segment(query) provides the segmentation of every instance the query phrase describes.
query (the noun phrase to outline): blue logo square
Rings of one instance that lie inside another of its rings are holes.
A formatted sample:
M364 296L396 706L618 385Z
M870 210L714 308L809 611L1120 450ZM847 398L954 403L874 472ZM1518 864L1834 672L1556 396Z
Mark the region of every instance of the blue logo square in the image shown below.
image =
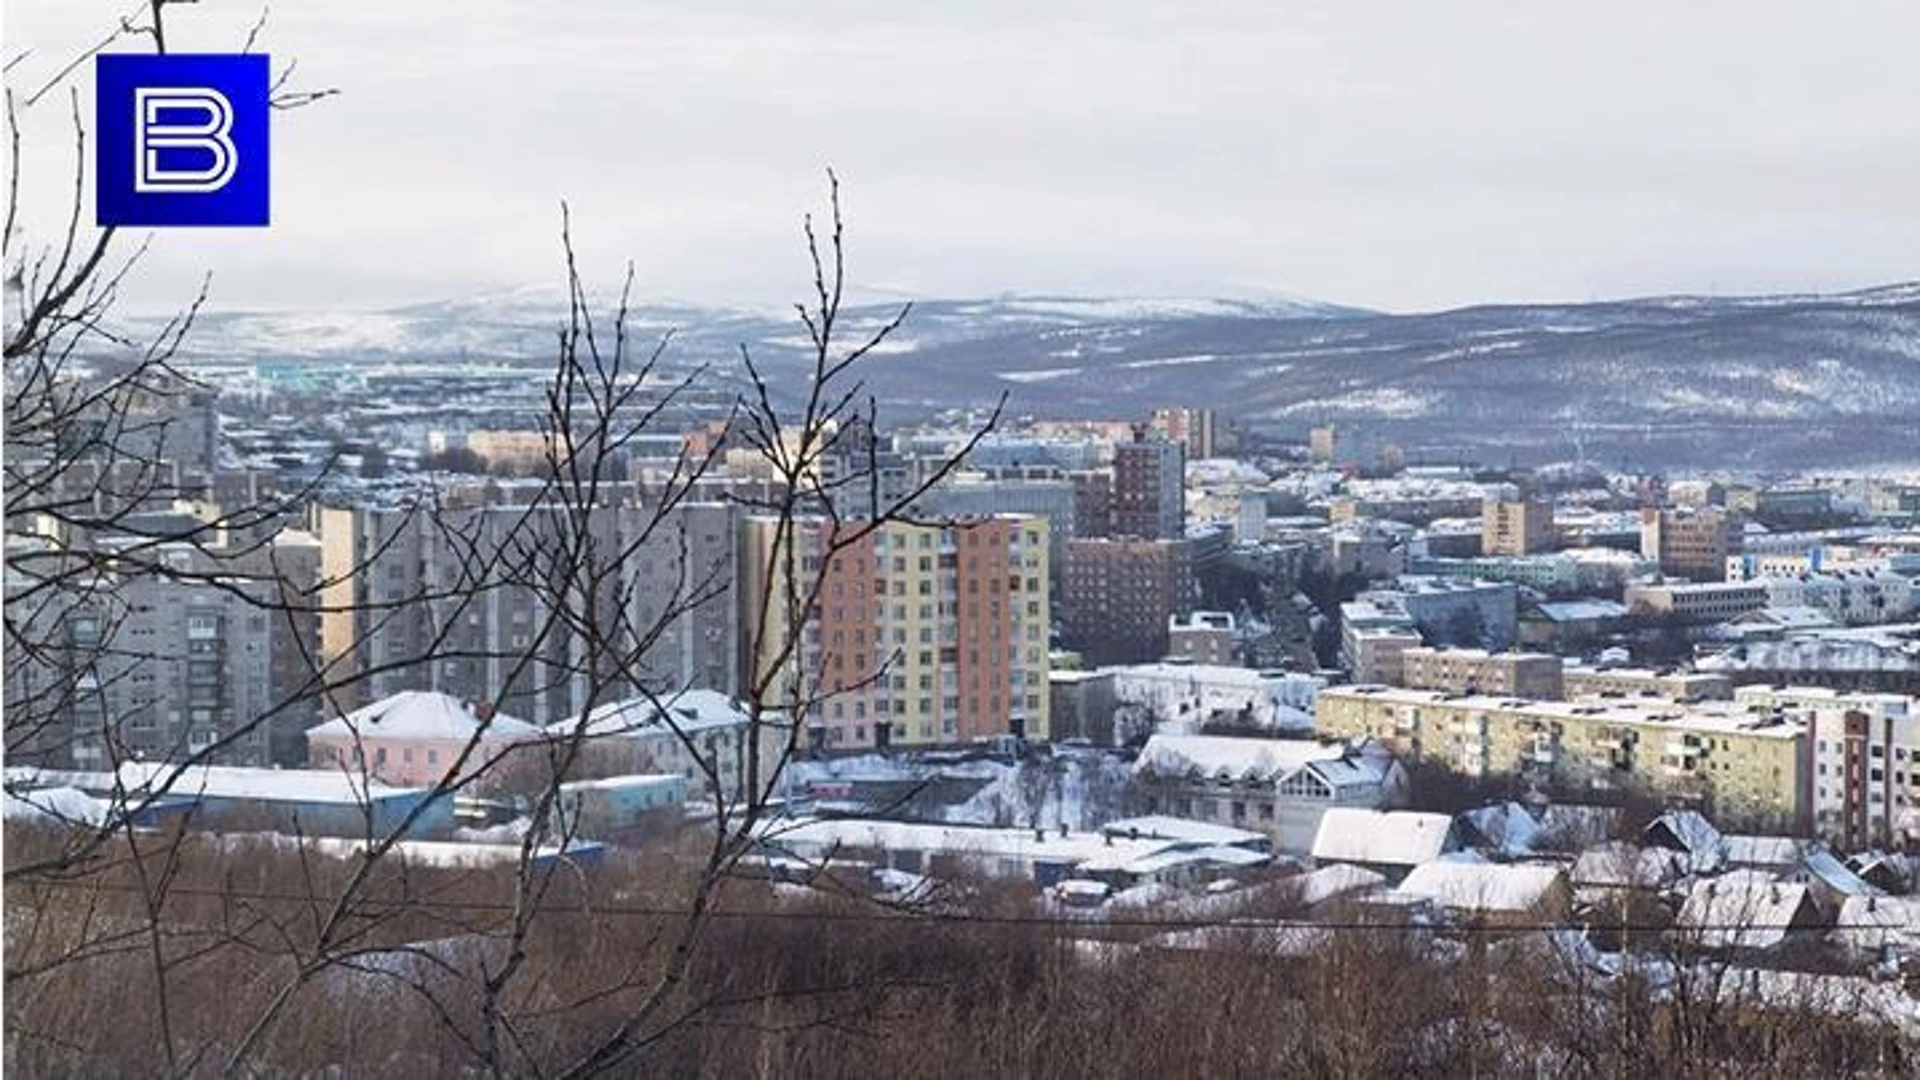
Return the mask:
M269 224L269 58L262 54L187 54L153 55L111 54L96 57L96 219L99 226L264 226Z

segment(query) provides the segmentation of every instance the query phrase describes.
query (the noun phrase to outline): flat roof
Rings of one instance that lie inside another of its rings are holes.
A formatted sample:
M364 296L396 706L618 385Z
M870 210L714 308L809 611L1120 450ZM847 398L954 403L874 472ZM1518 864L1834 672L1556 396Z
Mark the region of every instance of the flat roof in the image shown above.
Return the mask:
M1320 700L1369 699L1412 705L1437 705L1468 710L1523 711L1532 716L1584 722L1630 724L1788 740L1801 736L1806 729L1798 723L1774 723L1738 702L1679 703L1665 700L1604 699L1569 701L1541 701L1503 696L1370 686L1329 688L1322 691Z

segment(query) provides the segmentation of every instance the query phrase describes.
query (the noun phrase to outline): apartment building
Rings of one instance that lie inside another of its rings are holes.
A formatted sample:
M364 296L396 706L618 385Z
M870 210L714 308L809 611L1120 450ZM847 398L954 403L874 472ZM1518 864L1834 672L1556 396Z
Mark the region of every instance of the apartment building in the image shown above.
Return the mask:
M967 519L1008 514L1018 514L1042 517L1048 522L1050 580L1057 586L1063 578L1066 543L1076 535L1075 484L1057 469L1002 469L960 472L927 494L917 506L924 516Z
M741 540L742 671L775 687L774 705L805 714L809 740L822 749L968 743L999 734L1047 736L1049 591L1047 521L1030 515L999 515L935 525L890 522L870 529L861 523L806 519L788 533L772 518L748 517ZM806 606L797 614L789 597L789 583Z
M1157 408L1153 415L1152 427L1155 432L1166 439L1181 444L1187 460L1200 460L1214 457L1217 449L1216 415L1213 409L1187 407Z
M1482 524L1481 553L1487 556L1521 556L1545 550L1554 541L1553 508L1550 502L1532 499L1523 499L1518 501L1488 500L1482 504Z
M1642 555L1658 562L1662 573L1701 582L1722 580L1728 556L1741 554L1744 533L1739 516L1711 507L1662 509L1649 507L1642 510L1640 529Z
M288 529L267 542L236 550L170 543L150 553L156 568L57 578L36 584L32 564L12 565L22 553L10 542L7 587L10 620L6 678L11 727L23 736L7 749L12 759L57 767L106 768L130 755L165 762L220 746L216 761L237 765L295 764L303 757L302 731L317 713L313 658L319 646L314 594L319 574L318 543L309 535Z
M1920 839L1920 710L1912 698L1893 695L1836 695L1833 703L1809 708L1814 751L1813 812L1816 833L1844 850L1860 850L1871 846L1908 845Z
M1185 509L1184 452L1182 444L1149 435L1146 425L1136 426L1131 441L1119 443L1114 449L1111 527L1113 536L1165 540L1181 539L1185 534Z
M1322 690L1316 705L1317 732L1324 737L1375 737L1411 760L1435 763L1473 778L1513 773L1577 790L1631 789L1709 809L1717 819L1753 830L1799 830L1811 820L1807 728L1771 714L1747 712L1725 703L1682 705L1670 702L1549 702L1382 687L1342 687Z
M1063 645L1083 653L1091 664L1100 665L1154 661L1163 658L1169 649L1168 628L1172 620L1192 611L1196 597L1192 544L1189 540L1107 539L1074 539L1067 545L1065 585L1061 591Z
M573 516L563 506L491 504L428 511L421 507L382 506L320 509L315 515L322 545L323 572L322 655L335 679L351 679L336 698L347 707L370 704L406 690L430 690L495 702L500 709L535 724L555 723L587 708L594 685L616 685L641 672L606 667L646 638L615 609L623 577L612 566L613 556L635 546L646 531L652 512L622 501L598 508L585 518L593 549L605 563L596 568L579 565L564 554L587 545ZM599 610L584 611L582 572L601 569ZM662 563L656 571L678 578L680 568Z
M1688 671L1664 671L1641 668L1603 668L1569 665L1563 668L1564 697L1570 699L1617 697L1623 698L1650 697L1682 702L1732 699L1733 694L1732 682L1723 674Z
M1564 696L1562 678L1563 661L1557 656L1538 653L1494 653L1479 649L1441 649L1416 646L1400 653L1400 685L1409 688L1557 700Z
M740 507L731 502L682 502L641 535L622 560L633 631L651 643L640 654L641 680L646 689L658 694L698 688L738 693L740 649L739 601L735 591L739 562Z

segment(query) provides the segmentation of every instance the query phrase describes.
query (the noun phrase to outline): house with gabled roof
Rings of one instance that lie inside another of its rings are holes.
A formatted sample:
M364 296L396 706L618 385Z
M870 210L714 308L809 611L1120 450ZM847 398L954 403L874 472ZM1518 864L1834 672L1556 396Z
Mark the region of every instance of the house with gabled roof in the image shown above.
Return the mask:
M436 691L402 691L359 709L338 716L306 731L310 765L314 768L364 773L390 785L436 784L458 765L461 775L470 775L496 762L511 749L543 740L541 728L495 710L491 703L464 699Z
M1392 881L1402 880L1413 868L1463 849L1461 831L1453 817L1443 814L1400 811L1386 812L1355 808L1333 808L1323 815L1310 852L1318 863L1350 863L1379 872Z
M1406 772L1384 745L1370 738L1328 742L1312 740L1158 733L1150 737L1135 763L1133 776L1144 811L1259 831L1271 837L1280 851L1302 853L1310 849L1323 814L1334 807L1383 808L1402 804L1407 786Z

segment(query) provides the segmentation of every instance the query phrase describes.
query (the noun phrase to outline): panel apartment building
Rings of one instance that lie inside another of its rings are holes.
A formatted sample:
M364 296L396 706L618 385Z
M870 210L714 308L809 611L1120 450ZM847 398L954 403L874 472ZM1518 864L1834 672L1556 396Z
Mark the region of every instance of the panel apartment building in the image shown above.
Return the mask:
M963 744L1002 734L1044 737L1048 734L1049 534L1045 517L1009 514L934 525L891 522L869 530L863 523L805 519L786 534L774 518L749 517L743 525L740 629L743 673L770 686L775 702L799 704L814 747L835 750L911 745Z
M1576 790L1627 789L1706 807L1724 826L1759 831L1802 831L1811 823L1810 768L1806 727L1767 713L1752 713L1721 703L1682 705L1669 702L1548 702L1381 687L1322 689L1316 704L1316 725L1321 736L1377 738L1410 760L1431 762L1476 779L1516 773Z

